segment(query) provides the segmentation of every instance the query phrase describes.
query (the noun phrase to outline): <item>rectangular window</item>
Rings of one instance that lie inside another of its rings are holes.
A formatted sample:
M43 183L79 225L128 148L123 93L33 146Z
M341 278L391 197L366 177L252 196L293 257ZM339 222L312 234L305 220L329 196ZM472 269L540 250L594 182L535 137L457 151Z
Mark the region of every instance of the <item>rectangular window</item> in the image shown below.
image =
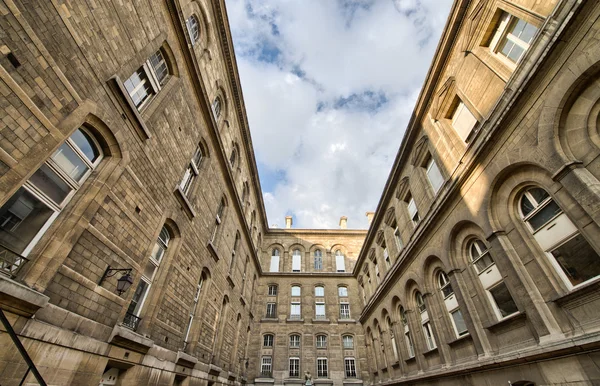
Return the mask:
M377 263L375 261L374 263L374 267L376 279L378 285L379 285L381 281L379 268Z
M353 358L345 358L344 362L345 364L345 377L348 378L356 378L357 374L356 375L356 370L355 359Z
M261 376L266 377L272 377L272 357L270 356L264 356L262 357L261 366Z
M470 137L471 133L478 122L475 116L471 112L465 104L459 99L455 109L452 115L452 125L455 130L459 136L464 142L468 142Z
M298 358L290 358L289 361L289 377L299 377L300 371L300 359Z
M295 272L300 272L301 270L301 256L299 255L293 255L292 258L292 271Z
M270 267L270 272L279 272L279 256L271 256Z
M349 335L346 335L342 337L343 343L343 348L346 349L352 349L354 348L353 341L353 337Z
M277 294L277 288L279 288L275 285L269 285L268 288L268 296L276 296Z
M299 348L300 346L300 335L291 335L290 338L290 347L293 348Z
M323 267L322 262L322 257L320 256L315 256L314 259L314 269L317 270L322 270Z
M274 336L270 334L266 334L268 335L264 335L263 340L263 346L266 347L273 347Z
M187 196L191 188L193 182L196 176L195 172L191 166L189 166L186 170L186 171L182 180L180 184L180 188L183 193Z
M394 231L394 235L397 245L399 251L402 250L403 246L403 245L400 232L399 227L396 227Z
M423 331L425 336L428 349L431 350L435 349L437 347L435 341L435 340L430 322L426 322L424 323L423 324Z
M325 358L318 358L317 361L317 377L320 378L327 378L328 376L328 366L327 359Z
M405 331L405 341L406 343L409 356L409 358L413 358L415 356L414 347L412 341L412 339L408 330L406 333Z
M383 245L383 254L384 260L386 264L386 268L389 270L391 267L391 261L389 253L385 243Z
M350 319L350 308L349 303L340 303L340 319Z
M415 226L419 223L420 219L416 205L416 204L412 196L409 196L408 203L408 210L409 216L411 220Z
M316 340L316 347L319 348L326 348L327 346L326 336L324 335L317 335Z
M347 287L341 286L339 287L338 288L338 296L341 297L348 297L348 292Z
M266 318L275 318L277 317L276 312L276 303L267 303L266 308Z
M523 20L506 12L502 12L497 28L490 44L490 49L506 58L516 64L529 48L534 37L537 32L538 28Z
M444 179L442 175L440 170L435 162L431 156L427 165L427 174L428 178L433 190L436 194L444 183Z
M505 283L501 281L499 284L488 290L494 302L496 309L500 316L500 318L504 318L508 316L518 312L518 309Z
M153 74L160 85L164 85L168 75L168 68L166 62L160 49L150 56L149 61L153 70Z
M345 257L342 255L337 255L336 258L336 271L339 272L345 272Z
M151 96L155 94L155 93L149 79L143 66L135 72L124 82L124 86L128 93L135 106L139 109L141 109L145 102L149 100Z
M459 309L455 309L457 310L451 312L453 323L457 336L462 336L468 333L468 332L462 313Z
M300 302L293 302L291 303L290 312L290 319L301 319L301 306Z
M324 319L326 318L325 309L325 303L321 301L317 301L315 305L316 319Z

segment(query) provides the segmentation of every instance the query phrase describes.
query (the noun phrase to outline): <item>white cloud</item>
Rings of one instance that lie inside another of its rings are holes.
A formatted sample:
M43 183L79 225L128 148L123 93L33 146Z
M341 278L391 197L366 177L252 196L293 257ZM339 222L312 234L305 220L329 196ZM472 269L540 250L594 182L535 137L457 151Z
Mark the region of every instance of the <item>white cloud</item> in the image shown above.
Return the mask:
M273 187L263 194L270 224L282 224L284 216L291 213L295 216L295 227L336 228L341 215L349 216L348 225L352 228L365 228L367 224L364 212L375 209L396 153L448 13L451 0L341 1L308 1L227 0L227 4L249 120L258 163L268 176L261 175L263 186ZM264 181L277 171L286 178L275 181Z

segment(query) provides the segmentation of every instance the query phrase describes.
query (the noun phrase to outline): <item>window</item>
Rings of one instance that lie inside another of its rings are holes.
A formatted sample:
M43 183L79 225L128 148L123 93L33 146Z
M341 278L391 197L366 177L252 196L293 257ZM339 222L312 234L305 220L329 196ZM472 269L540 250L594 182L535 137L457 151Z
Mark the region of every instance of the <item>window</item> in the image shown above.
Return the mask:
M145 106L152 96L158 93L166 82L169 74L168 67L163 54L162 50L158 50L150 56L148 60L126 80L123 84L135 106L140 110Z
M438 274L438 281L439 287L445 299L446 298L450 296L454 293L447 275L442 271L441 270Z
M300 346L300 335L299 335L293 334L295 335L290 335L290 347L293 348L299 348Z
M399 251L403 249L403 245L400 232L399 227L396 226L394 232L394 237Z
M301 319L301 303L298 301L293 301L291 302L290 313L290 319L297 319L295 320Z
M216 241L216 237L218 233L219 227L222 222L225 208L226 204L224 196L220 202L218 207L217 212L215 219L215 225L211 238L211 243L213 243Z
M517 63L529 47L532 40L537 32L538 28L506 12L502 12L500 16L500 21L490 44L491 51L505 57L513 63Z
M326 303L322 300L317 300L315 303L315 318L318 319L326 319L325 304Z
M426 307L424 300L421 293L419 292L418 291L415 295L415 298L417 306L418 309L421 313L426 311L427 310Z
M271 259L270 264L270 272L279 272L279 270L280 250L276 248L275 247L272 251Z
M457 101L454 109L451 115L452 126L459 136L464 142L469 142L471 134L473 130L478 122L476 117L472 114L468 107L457 96Z
M480 240L476 239L471 243L470 250L471 259L478 273L481 273L489 267L494 264L493 260L486 245Z
M269 285L268 288L268 296L277 296L277 289L278 289L277 285Z
M292 286L291 291L291 296L294 297L300 297L301 295L301 287L299 286Z
M155 243L150 256L142 272L142 276L135 291L127 310L123 324L127 327L135 331L136 330L140 319L139 317L147 295L151 286L156 273L168 247L171 237L169 232L165 226L163 226Z
M186 24L188 31L192 44L193 45L197 42L200 36L200 28L198 20L196 16L192 15L186 20Z
M399 360L398 347L397 347L395 335L391 320L389 316L387 317L386 318L386 323L388 332L389 332L392 349L393 350L394 360L397 362Z
M406 200L406 201L408 205L408 210L409 216L414 226L418 225L420 219L415 201L414 200L410 194L409 194Z
M375 274L377 285L379 285L381 281L379 266L378 267L377 261L374 261L373 263Z
M433 190L436 194L444 183L444 179L434 159L430 156L426 166L427 174L428 178Z
M237 159L237 149L234 145L234 147L231 152L229 161L232 169L235 167Z
M414 347L411 336L407 318L406 313L403 307L400 307L399 312L401 321L404 327L405 344L408 352L409 358L413 358L415 356Z
M345 369L345 377L348 378L356 378L357 375L356 370L355 359L353 358L346 358L344 359Z
M320 378L327 378L328 376L328 367L327 358L317 358L317 377Z
M488 290L495 303L497 312L499 312L501 318L504 318L508 316L518 312L518 309L505 283L501 281L501 282Z
M270 356L263 356L261 362L261 376L266 377L272 377L272 357Z
M221 99L220 97L216 97L213 102L211 107L212 107L213 114L216 121L217 120L218 121L221 116L221 111L222 113L221 106Z
M315 289L315 297L324 297L324 287L322 286L316 286Z
M386 245L385 240L382 244L383 253L383 257L386 265L386 269L389 270L391 267L391 261L388 249Z
M300 359L298 358L289 358L289 377L299 377L300 371Z
M600 258L598 254L580 233L578 229L545 190L537 187L531 187L522 194L520 204L521 217L557 272L559 273L569 288L574 287L600 276Z
M181 182L179 186L181 191L187 196L190 191L194 181L197 177L199 173L199 168L203 157L203 153L202 148L198 146L185 172Z
M353 336L349 335L343 335L342 340L344 349L354 349Z
M277 318L276 309L276 303L274 303L270 302L266 304L266 318Z
M423 324L423 329L428 349L431 350L435 349L437 347L435 341L432 330L431 323L428 321Z
M350 319L350 308L349 303L340 303L340 319Z
M344 256L341 251L342 250L338 250L335 252L336 260L336 271L339 272L345 272L345 260Z
M235 265L235 259L239 245L240 239L240 235L239 231L236 231L236 234L232 251L232 254L230 262L229 273L231 275L234 269Z
M432 329L431 324L428 317L427 308L422 295L420 292L415 292L415 298L416 304L418 309L421 314L421 320L424 334L428 349L431 350L437 348L434 337Z
M103 156L100 146L86 129L80 128L75 131L25 183L0 209L0 244L23 256L27 256L42 236L93 170L100 162Z
M191 329L192 324L194 319L197 307L199 301L202 288L205 277L203 273L196 288L196 292L190 312L188 320L188 323L184 340L183 349L185 350L189 342L189 336Z
M327 346L327 336L325 335L317 335L316 338L316 347L319 348L326 348Z
M301 270L301 253L299 249L295 249L293 252L292 257L292 272L300 272Z
M263 337L263 347L273 347L274 343L274 335L270 334L265 334Z
M323 268L323 262L322 255L322 251L317 249L314 253L314 269L317 270L322 270Z
M341 287L338 287L338 296L341 297L348 297L348 292L347 287L343 286L339 286Z
M451 315L454 328L456 333L459 337L464 335L468 333L468 329L467 328L461 311L457 307L457 309L451 312Z

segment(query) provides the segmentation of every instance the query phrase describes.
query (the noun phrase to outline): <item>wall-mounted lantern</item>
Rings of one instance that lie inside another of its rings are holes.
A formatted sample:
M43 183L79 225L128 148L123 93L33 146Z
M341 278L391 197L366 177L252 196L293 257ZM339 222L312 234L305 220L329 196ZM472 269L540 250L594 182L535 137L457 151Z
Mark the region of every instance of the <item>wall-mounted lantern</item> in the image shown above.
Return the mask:
M131 274L132 268L122 269L115 269L108 266L102 277L97 285L101 285L106 278L114 276L117 272L121 272L125 273L117 280L117 292L119 296L126 292L133 283L133 280L130 274Z

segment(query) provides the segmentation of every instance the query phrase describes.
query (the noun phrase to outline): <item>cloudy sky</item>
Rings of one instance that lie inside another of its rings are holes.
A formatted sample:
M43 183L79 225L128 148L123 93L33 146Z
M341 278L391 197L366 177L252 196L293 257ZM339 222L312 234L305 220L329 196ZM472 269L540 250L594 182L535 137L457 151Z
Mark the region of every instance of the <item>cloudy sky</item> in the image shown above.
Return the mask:
M340 216L348 216L348 228L367 228L365 212L375 210L451 6L450 0L226 0L241 80L260 176L269 224L283 227L286 214L294 216L294 228L337 228Z

